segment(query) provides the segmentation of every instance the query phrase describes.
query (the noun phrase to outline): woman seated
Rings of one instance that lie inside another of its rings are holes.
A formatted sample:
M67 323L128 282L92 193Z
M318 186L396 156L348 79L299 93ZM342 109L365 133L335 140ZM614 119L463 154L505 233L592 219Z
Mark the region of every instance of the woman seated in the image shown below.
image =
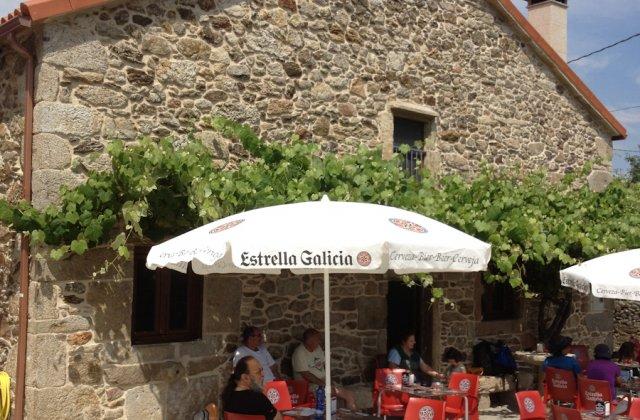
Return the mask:
M543 364L543 370L549 367L565 370L572 371L576 376L580 374L582 370L577 360L573 357L568 356L570 346L572 342L571 338L564 336L559 336L550 340L548 347L552 355L546 358Z
M262 367L257 359L251 356L247 356L238 360L235 366L232 374L221 396L223 411L240 414L255 415L260 415L264 416L266 420L282 420L282 416L277 411L273 405L269 400L262 392L262 387L264 375Z
M450 377L452 373L466 373L466 368L464 362L466 359L466 355L458 350L454 347L447 347L442 356L442 362L447 364L445 372L445 377Z
M605 344L597 344L594 350L594 360L588 363L587 372L587 378L595 380L599 380L608 382L611 390L612 405L615 405L615 413L620 414L626 411L629 402L616 398L616 386L621 386L621 370L618 365L611 361L612 356L610 348Z
M619 349L615 356L615 358L619 364L630 366L622 369L622 374L621 376L623 380L629 380L631 376L640 376L640 369L637 367L632 367L638 365L638 362L636 360L636 353L635 344L629 341L622 343Z
M437 372L431 367L424 362L420 356L414 349L416 342L414 332L407 332L401 336L400 343L389 351L387 360L390 368L394 368L405 369L414 374L416 378L416 382L427 386L431 384L431 377L439 379L444 379L444 375Z

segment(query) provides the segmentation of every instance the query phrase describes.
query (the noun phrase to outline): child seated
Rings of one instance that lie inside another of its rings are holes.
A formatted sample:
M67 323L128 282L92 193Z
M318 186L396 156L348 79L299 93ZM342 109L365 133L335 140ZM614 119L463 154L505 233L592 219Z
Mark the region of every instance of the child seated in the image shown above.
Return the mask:
M445 371L445 376L449 378L453 372L466 373L466 369L464 363L466 359L466 355L458 350L454 347L447 347L442 356L442 362L447 363Z

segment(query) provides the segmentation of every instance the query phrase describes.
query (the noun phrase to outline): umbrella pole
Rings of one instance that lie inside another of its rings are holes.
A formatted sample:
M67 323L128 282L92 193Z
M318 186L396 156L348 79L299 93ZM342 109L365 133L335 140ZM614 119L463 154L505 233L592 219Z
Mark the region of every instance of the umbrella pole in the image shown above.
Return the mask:
M331 353L330 338L330 296L329 277L329 273L327 269L324 270L324 319L325 363L325 415L326 420L331 420L331 366L330 357Z

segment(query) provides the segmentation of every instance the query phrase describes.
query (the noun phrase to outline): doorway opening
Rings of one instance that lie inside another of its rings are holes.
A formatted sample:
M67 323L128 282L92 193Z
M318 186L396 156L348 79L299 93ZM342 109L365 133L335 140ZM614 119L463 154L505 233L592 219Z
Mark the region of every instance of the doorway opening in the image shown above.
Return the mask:
M426 363L432 365L433 335L432 321L433 313L430 300L431 296L430 290L419 286L409 287L402 281L391 280L389 284L387 296L387 345L388 349L398 344L402 333L406 331L413 331L416 335L416 349Z

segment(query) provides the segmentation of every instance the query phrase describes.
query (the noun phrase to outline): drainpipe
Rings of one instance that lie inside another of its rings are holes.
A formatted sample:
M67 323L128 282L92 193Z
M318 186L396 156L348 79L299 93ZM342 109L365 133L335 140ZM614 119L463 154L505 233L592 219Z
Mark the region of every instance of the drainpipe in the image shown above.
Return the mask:
M21 238L20 261L19 279L20 283L18 350L16 376L16 393L14 419L19 420L24 419L27 340L29 293L29 270L30 248L29 236L22 233ZM10 46L26 60L25 71L24 131L23 154L23 199L31 203L32 191L32 157L34 90L34 57L30 52L17 42L12 31L7 37Z

